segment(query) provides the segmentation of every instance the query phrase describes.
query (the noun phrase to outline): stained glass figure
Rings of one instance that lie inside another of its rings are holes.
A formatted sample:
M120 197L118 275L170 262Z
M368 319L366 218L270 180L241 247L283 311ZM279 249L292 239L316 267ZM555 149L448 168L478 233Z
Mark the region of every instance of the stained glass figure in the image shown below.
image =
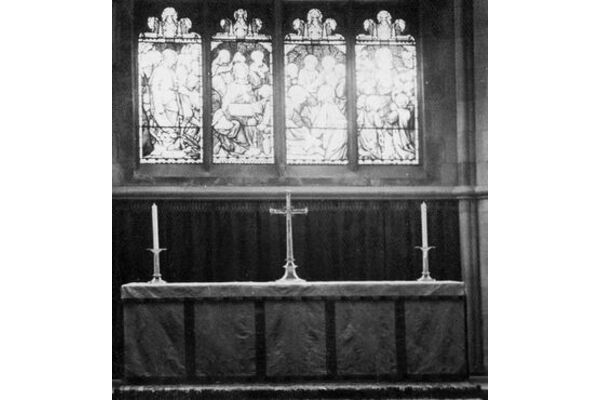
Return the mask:
M417 83L416 45L413 36L405 34L406 22L400 19L393 21L388 11L380 11L377 15L377 23L371 19L364 20L364 28L367 34L358 34L356 48L357 115L359 164L372 165L418 164Z
M200 36L196 33L188 32L192 25L188 18L178 19L176 10L170 7L164 9L160 19L153 17L148 18L148 27L150 31L139 35L138 46L139 140L140 163L202 163L202 49Z
M337 26L334 19L329 18L322 22L323 14L317 9L311 9L308 13L306 22L299 19L293 21L294 33L288 34L284 40L286 90L285 111L287 162L291 164L347 164L346 74L346 51L344 37L334 32Z
M211 42L212 106L213 163L225 163L262 164L274 162L273 139L273 131L272 74L271 70L272 50L269 36L261 34L262 22L258 17L247 23L247 11L239 8L234 14L235 23L226 18L220 21L223 32L217 33Z

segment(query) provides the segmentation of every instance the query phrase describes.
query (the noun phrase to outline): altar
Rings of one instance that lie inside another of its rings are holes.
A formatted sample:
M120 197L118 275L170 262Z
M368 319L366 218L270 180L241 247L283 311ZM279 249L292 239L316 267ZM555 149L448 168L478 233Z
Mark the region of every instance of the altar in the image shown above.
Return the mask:
M153 284L131 282L120 287L124 313L124 365L125 379L130 382L263 381L362 379L381 381L460 379L468 377L465 316L465 292L463 283L454 281L414 282L398 281L354 281L350 282L305 282L289 284L272 282L182 283Z

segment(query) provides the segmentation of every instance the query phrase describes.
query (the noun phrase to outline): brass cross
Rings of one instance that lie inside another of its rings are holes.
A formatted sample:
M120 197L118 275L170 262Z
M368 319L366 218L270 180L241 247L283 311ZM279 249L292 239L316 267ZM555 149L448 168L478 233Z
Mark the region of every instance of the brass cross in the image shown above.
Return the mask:
M304 281L298 277L295 271L297 267L294 263L293 246L292 217L294 215L303 214L307 214L308 210L306 207L297 209L292 208L291 203L291 191L286 191L286 207L283 209L278 209L270 208L269 211L272 214L286 215L286 263L283 267L286 271L284 275L279 281Z

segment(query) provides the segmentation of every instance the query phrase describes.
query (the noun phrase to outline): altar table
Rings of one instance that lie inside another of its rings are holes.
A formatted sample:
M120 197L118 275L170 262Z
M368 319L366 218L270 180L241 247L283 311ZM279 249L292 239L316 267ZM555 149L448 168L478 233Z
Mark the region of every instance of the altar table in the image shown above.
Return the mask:
M451 281L439 281L427 283L396 281L356 282L312 282L292 284L269 282L197 283L172 283L155 285L144 283L132 283L121 286L121 294L124 310L125 380L150 382L235 380L252 381L354 379L390 380L461 379L468 376L467 370L464 283Z

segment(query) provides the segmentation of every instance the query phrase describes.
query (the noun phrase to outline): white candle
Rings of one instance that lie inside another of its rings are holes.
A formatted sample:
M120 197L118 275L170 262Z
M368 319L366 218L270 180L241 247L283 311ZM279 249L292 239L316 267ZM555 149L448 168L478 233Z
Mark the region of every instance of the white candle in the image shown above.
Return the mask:
M425 202L421 202L421 215L422 237L422 247L427 249L428 245L428 236L427 215L427 207Z
M158 226L158 219L157 208L156 204L152 204L152 218L153 240L153 246L154 250L159 248Z

